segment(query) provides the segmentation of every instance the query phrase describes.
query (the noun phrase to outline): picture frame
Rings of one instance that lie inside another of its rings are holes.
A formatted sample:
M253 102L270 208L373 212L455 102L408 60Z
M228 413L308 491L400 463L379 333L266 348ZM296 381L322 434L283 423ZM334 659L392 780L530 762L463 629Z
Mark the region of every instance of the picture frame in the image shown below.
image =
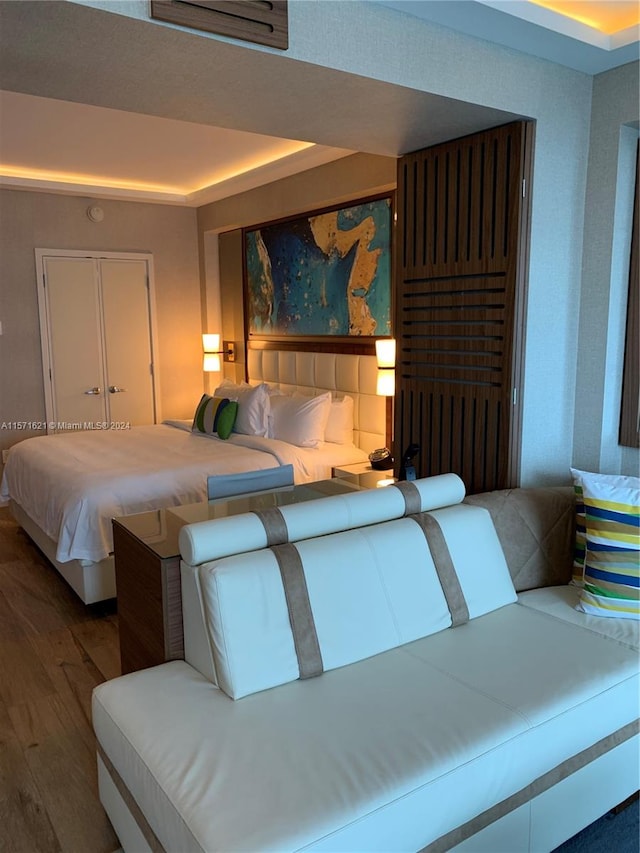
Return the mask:
M321 343L358 340L391 335L391 295L393 194L387 193L364 198L243 229L244 293L247 340L270 341L316 341Z

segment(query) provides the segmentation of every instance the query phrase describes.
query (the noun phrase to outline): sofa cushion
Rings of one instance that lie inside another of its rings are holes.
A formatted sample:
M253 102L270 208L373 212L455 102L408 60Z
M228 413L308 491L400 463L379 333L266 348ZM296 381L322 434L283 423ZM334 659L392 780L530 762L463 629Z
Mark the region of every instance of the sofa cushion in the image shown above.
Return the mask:
M424 511L460 503L465 496L465 486L456 474L444 474L382 489L372 489L279 507L278 511L284 524L286 538L279 540L292 542L401 517L411 512ZM254 512L226 518L221 518L183 526L179 534L180 552L185 563L192 566L230 555L266 547L269 542L269 536L263 520ZM415 506L410 505L402 491L405 486L414 494Z
M521 605L535 609L599 635L608 638L640 652L640 621L625 619L606 619L578 611L577 606L581 591L574 585L568 584L562 586L531 590L519 594L518 601Z
M539 487L500 490L466 496L464 503L485 507L490 513L498 535L516 591L563 584L568 582L571 576L575 521L575 503L573 491L570 487Z
M296 543L296 551L300 560L321 661L320 672L349 664L443 629L452 622L425 537L413 519L402 519ZM292 629L292 614L283 583L276 548L238 555L200 566L198 576L218 684L234 700L299 678L304 663L296 649L296 634Z
M514 602L517 598L489 513L482 508L460 505L423 514L432 525L425 525L418 516L399 519L276 547L243 554L204 564L197 571L217 684L234 699L302 677L307 677L355 662L444 629L458 623ZM287 581L288 565L295 574Z
M442 532L457 577L470 619L477 617L516 601L517 597L500 543L489 512L485 508L463 504L458 506L448 507L425 513L436 521Z
M166 850L196 851L269 850L418 850L452 831L618 730L638 717L638 671L636 654L623 646L515 603L455 628L307 681L298 681L233 702L183 662L173 662L101 684L94 693L93 720L97 738Z
M584 582L578 606L582 611L599 616L640 619L640 478L626 476L597 474L571 469L581 484L585 511L586 547L584 566Z
M446 474L376 490L367 490L269 510L265 513L251 513L184 526L178 535L183 562L181 566L183 606L185 610L185 658L214 684L218 683L208 625L204 623L198 565L231 555L265 548L268 543L285 543L401 517L409 513L460 502L464 496L464 485L456 474ZM266 516L273 512L276 516L278 537L274 537L273 525Z

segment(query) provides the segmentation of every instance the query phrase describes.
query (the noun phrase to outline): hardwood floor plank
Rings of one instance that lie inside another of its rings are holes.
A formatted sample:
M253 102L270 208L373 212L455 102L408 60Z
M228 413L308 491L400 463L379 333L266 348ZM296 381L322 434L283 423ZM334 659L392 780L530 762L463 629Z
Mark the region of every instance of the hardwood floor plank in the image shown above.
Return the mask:
M6 709L19 742L30 760L32 751L50 743L54 744L65 743L70 739L74 745L71 750L73 762L84 775L86 782L91 788L96 798L98 794L95 752L95 744L88 745L79 735L78 729L61 698L55 694L35 702L24 703Z
M4 560L14 560L23 559L30 549L34 547L24 532L18 530L15 521L11 515L8 507L0 507L0 562Z
M24 559L10 561L1 561L0 566L0 587L4 595L20 622L24 630L34 633L49 632L75 622L84 621L91 617L86 607L61 578L52 576L51 567L35 566Z
M76 640L84 649L103 676L107 680L121 675L120 654L117 621L107 617L102 619L75 624L70 626L70 630Z
M25 635L15 628L16 619L3 594L0 591L0 625L3 626L0 638L0 671L3 675L0 679L0 696L8 707L24 701L34 700L54 692L54 688L36 654Z
M68 628L30 637L30 641L65 707L84 741L91 749L95 748L95 739L92 728L91 717L91 702L92 692L95 686L106 679Z
M26 761L22 748L14 731L4 704L0 699L0 852L5 853L61 853L61 848L35 781Z
M25 635L23 626L20 619L10 606L0 587L0 643L4 641L18 641L23 640Z
M111 853L118 845L118 841L99 801L97 789L97 773L95 752L90 751L74 729L67 730L61 720L61 709L55 696L37 703L27 703L9 710L14 727L24 739L22 743L26 761L34 777L43 803L64 853Z
M114 601L86 607L20 529L4 507L0 510L0 853L112 853L120 846L98 798L95 739L91 722L91 697L93 688L107 678L120 674L118 627Z

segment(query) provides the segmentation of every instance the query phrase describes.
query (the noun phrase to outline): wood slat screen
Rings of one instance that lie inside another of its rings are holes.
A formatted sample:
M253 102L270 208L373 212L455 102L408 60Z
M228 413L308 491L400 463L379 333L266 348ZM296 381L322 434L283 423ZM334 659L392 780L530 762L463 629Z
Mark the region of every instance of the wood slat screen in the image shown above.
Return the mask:
M518 391L524 330L524 290L527 246L522 237L528 205L523 198L523 184L528 158L526 154L527 124L519 122L404 156L399 162L398 183L397 275L395 307L395 327L398 343L395 436L396 457L412 441L422 446L417 468L423 477L454 470L463 478L469 493L516 485L519 441Z
M151 16L159 20L269 46L284 50L288 48L288 11L287 0L151 0Z

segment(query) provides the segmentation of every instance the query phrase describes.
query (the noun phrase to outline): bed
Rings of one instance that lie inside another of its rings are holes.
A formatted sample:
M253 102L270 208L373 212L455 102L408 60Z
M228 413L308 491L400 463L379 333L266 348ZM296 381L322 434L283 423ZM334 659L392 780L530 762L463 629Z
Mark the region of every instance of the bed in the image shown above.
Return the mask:
M192 421L171 421L119 431L87 431L29 438L13 446L3 475L0 498L9 502L13 516L87 605L116 596L111 524L112 517L207 500L207 476L293 464L296 484L330 477L332 467L365 460L368 451L385 443L385 399L375 396L376 364L373 356L250 349L248 356L249 384L269 388L269 421L263 435L233 432L225 441L212 434L192 431ZM292 414L303 398L330 397L331 405L325 438L332 438L330 424L342 426L340 441L301 442L298 420ZM351 428L345 438L344 402L352 409ZM240 393L240 411L247 412Z

